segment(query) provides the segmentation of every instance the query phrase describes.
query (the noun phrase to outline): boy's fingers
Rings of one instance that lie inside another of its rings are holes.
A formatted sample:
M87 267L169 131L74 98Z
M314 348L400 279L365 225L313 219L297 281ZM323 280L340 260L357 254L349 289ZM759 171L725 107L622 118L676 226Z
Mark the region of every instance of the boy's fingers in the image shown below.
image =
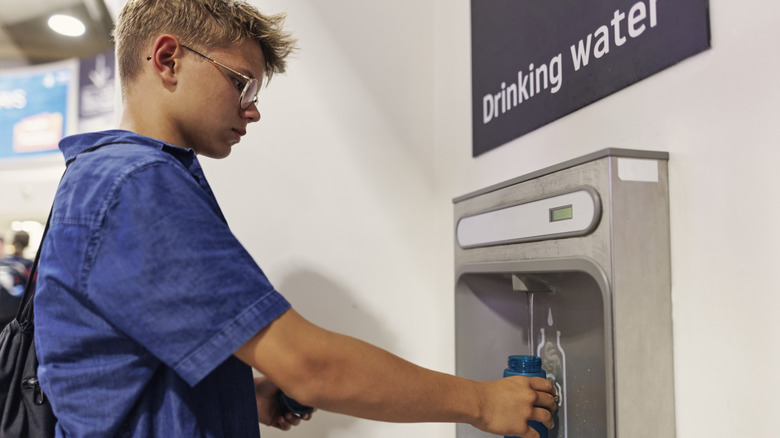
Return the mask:
M535 377L530 380L530 385L532 389L549 393L555 396L555 388L552 382L548 379L539 377Z
M533 412L533 421L536 421L542 424L549 429L552 429L554 426L554 422L552 414L550 411L544 408L536 407Z
M537 392L537 400L535 405L542 407L552 412L556 412L558 405L553 395L546 392Z

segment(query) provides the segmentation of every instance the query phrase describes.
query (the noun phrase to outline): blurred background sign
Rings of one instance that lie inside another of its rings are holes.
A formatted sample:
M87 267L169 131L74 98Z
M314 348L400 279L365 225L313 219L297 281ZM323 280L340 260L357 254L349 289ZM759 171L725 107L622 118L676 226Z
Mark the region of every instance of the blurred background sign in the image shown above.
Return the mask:
M92 57L81 59L79 71L79 109L78 132L86 132L103 130L112 128L115 109L115 58L113 50Z
M29 69L19 69L12 73L5 72L0 78L0 158L6 158L57 151L57 143L64 136L68 117L68 98L75 74L72 65L55 64L48 66L39 66Z

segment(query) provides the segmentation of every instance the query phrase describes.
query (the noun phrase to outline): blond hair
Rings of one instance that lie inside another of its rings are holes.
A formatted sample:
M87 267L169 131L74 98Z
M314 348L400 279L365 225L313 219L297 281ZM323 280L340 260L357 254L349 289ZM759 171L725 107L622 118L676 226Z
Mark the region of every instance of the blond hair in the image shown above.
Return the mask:
M123 94L141 70L141 64L148 55L144 52L159 35L169 33L181 39L183 44L189 44L204 48L228 47L248 39L258 42L265 58L264 75L270 80L275 73L284 73L286 68L286 57L295 50L295 40L281 28L286 14L263 15L254 7L241 0L128 0L120 13L112 35L116 44L116 53Z

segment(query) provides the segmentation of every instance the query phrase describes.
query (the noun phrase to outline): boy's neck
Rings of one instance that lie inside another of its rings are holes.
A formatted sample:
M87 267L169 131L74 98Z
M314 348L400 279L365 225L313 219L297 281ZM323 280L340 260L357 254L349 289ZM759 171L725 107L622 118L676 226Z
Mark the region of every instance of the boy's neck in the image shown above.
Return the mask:
M160 114L160 106L153 102L144 102L145 104L134 100L133 96L127 96L127 99L123 106L123 114L119 125L119 129L125 130L149 137L164 141L170 144L181 146L177 137L171 134L170 129L170 125L166 117Z

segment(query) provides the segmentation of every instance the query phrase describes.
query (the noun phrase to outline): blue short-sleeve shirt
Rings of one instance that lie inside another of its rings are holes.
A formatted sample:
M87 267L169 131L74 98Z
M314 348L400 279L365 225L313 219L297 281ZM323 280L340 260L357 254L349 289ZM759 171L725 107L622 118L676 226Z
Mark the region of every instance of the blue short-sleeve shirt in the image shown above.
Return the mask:
M49 232L44 240L35 299L36 342L40 381L58 419L57 437L259 437L251 369L231 354L290 307L287 301L274 289L262 271L230 231L202 171L194 152L126 131L116 130L68 137L59 144L69 166L56 194Z

